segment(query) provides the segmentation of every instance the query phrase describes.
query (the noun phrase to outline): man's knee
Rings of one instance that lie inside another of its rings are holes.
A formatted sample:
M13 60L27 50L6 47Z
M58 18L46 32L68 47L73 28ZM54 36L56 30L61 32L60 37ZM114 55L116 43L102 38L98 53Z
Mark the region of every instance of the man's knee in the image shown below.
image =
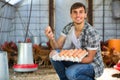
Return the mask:
M65 71L66 77L70 80L74 80L76 77L76 73L74 71L70 69L66 69Z

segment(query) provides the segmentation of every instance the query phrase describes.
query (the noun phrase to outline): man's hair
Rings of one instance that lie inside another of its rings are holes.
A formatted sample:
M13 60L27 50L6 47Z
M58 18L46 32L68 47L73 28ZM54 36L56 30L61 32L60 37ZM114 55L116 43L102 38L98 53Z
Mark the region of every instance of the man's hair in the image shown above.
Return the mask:
M70 9L70 13L72 13L72 10L75 9L82 7L84 8L86 14L86 9L85 5L79 2L77 2L73 4Z

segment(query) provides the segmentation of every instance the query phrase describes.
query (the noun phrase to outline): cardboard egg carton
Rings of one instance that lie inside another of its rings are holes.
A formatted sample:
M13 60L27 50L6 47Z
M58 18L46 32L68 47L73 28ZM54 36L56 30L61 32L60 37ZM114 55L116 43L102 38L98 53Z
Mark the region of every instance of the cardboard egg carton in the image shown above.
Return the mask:
M77 62L81 62L81 61L84 57L88 55L88 52L86 50L78 49L72 49L70 50L63 50L59 52L56 51L56 52L52 57L53 60L58 61L68 61Z

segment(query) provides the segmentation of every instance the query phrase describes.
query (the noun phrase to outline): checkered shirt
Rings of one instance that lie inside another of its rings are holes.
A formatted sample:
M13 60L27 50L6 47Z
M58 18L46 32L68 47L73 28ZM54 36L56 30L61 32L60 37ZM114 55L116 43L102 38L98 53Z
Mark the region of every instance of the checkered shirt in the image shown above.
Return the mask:
M92 49L97 49L97 52L92 63L89 64L93 65L95 74L95 76L96 78L101 76L103 72L104 68L103 60L101 55L100 42L101 39L99 34L95 28L90 25L90 24L85 21L85 24L83 29L81 33L79 38L81 38L79 40L81 44L81 48L84 49L89 49L87 50ZM67 36L70 32L70 31L74 25L72 21L71 23L70 23L63 28L62 35ZM71 48L75 48L74 44L71 43Z

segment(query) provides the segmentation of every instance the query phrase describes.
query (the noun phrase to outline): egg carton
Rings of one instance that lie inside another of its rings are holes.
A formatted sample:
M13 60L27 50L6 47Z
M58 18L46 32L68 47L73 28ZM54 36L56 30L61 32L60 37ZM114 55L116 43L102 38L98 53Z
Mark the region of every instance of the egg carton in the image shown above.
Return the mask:
M71 57L65 56L59 56L59 53L57 51L56 54L53 55L52 58L54 61L68 61L77 62L81 62L81 61L84 57L88 55L88 52L84 53L80 58L76 57L72 57L71 55Z

